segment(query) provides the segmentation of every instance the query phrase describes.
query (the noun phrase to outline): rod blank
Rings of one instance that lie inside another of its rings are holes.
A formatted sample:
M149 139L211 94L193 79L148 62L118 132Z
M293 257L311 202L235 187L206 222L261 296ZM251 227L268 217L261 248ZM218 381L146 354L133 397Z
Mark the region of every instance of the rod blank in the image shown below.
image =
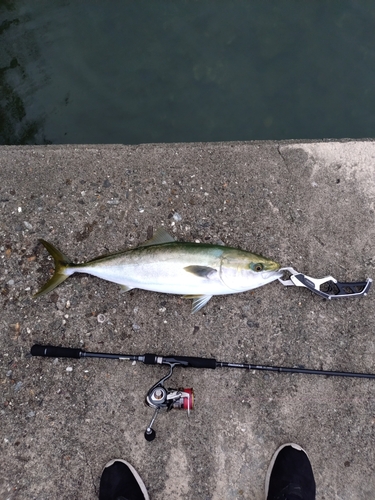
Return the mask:
M85 351L81 349L41 345L36 344L31 347L31 356L75 358L99 358L114 359L143 362L145 364L152 364L173 365L185 367L202 368L212 369L219 368L230 368L288 373L342 377L375 379L375 374L371 373L365 373L323 370L293 367L271 366L255 364L239 363L231 363L219 361L213 358L207 358L183 356L162 356L155 354L134 355L126 354L116 354Z
M270 366L262 365L243 364L235 363L217 362L217 366L220 367L234 368L252 370L269 371L283 373L292 373L312 375L333 376L340 377L363 378L371 379L375 379L375 374L369 373L348 372L342 371L334 371L313 369L293 367Z

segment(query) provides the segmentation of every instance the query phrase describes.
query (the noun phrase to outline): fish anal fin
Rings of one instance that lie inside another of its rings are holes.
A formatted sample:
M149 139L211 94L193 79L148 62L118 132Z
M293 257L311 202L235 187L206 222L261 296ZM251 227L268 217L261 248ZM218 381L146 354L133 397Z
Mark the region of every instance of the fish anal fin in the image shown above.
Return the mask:
M182 298L193 299L192 308L192 314L196 313L198 311L206 305L208 301L212 298L212 295L186 295Z
M205 266L195 265L191 265L183 268L185 269L184 270L199 277L206 278L211 278L213 275L217 273L217 270L211 267Z
M120 285L121 292L124 293L129 291L133 289L133 287L130 287L126 285Z
M162 244L167 243L175 243L175 239L163 228L161 227L156 231L152 238L139 245L140 246L150 246Z

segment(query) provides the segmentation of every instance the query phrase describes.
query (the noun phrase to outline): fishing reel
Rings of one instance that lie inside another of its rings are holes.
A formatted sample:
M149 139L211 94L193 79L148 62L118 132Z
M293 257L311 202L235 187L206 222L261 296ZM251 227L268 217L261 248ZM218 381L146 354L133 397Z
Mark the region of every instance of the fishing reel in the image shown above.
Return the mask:
M166 380L170 378L173 372L173 368L177 365L182 365L179 362L175 363L168 363L170 367L169 373L152 386L147 393L145 400L146 405L154 409L154 414L144 434L146 441L152 441L156 438L156 433L153 427L156 418L161 411L170 411L172 408L185 410L189 413L193 409L194 403L194 396L192 388L167 389L164 384Z

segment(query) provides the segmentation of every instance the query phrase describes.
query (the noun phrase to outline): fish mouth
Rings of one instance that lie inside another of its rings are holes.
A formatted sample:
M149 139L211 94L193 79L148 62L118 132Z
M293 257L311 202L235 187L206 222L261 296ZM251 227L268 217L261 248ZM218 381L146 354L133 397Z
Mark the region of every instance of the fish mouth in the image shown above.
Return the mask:
M278 269L269 271L263 271L261 274L261 275L264 280L268 280L273 279L271 280L277 279L282 277L284 273L284 271L280 270L280 266L278 266Z

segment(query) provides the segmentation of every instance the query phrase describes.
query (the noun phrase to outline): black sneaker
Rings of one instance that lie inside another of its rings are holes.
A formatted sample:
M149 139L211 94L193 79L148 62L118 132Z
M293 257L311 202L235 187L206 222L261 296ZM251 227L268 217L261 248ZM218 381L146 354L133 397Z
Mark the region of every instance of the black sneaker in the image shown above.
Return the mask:
M266 491L266 500L315 500L316 487L313 473L311 465L306 453L299 445L289 443L281 446L274 454L267 472L265 489Z
M119 459L114 459L107 463L104 469L101 477L99 493L99 500L150 500L145 486L142 480L134 468L130 464L123 460Z

